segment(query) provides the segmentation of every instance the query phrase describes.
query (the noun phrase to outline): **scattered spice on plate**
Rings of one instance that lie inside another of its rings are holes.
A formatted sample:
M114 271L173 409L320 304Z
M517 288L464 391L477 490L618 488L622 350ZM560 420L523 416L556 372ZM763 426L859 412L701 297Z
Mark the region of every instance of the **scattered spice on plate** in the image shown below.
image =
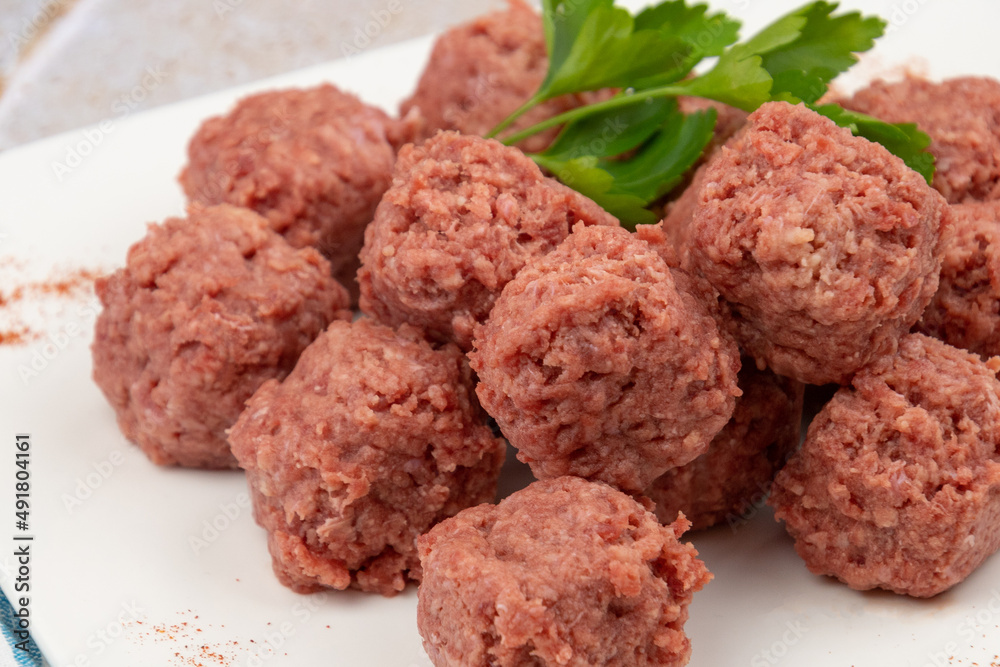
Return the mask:
M25 345L45 336L45 325L38 322L49 318L39 316L49 313L53 302L80 298L93 294L93 283L102 272L89 268L57 268L47 277L41 280L31 280L19 279L16 275L11 278L4 277L14 283L0 287L0 345ZM6 256L0 262L9 271L24 273L27 264Z

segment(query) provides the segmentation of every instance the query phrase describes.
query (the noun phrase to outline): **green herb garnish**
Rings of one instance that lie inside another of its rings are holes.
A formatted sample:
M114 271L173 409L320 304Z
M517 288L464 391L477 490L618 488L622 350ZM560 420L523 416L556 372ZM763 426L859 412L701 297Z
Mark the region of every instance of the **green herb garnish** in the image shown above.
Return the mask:
M816 106L831 81L858 61L855 54L870 49L887 26L883 20L853 12L834 16L838 3L816 1L782 17L745 42L737 42L740 23L722 13L710 14L706 5L688 6L684 0L666 0L633 16L609 0L543 0L544 24L550 61L547 76L533 97L493 130L492 137L504 131L528 109L560 95L610 88L623 90L609 100L579 107L503 138L509 146L550 127L564 126L548 150L530 156L569 186L590 197L629 226L657 221L647 207L681 182L711 140L716 116L714 110L684 115L677 106L677 96L704 97L749 111L773 100L803 103L859 136L881 143L929 182L933 178L934 160L926 150L931 140L911 124L892 124L830 104ZM691 76L696 65L713 56L718 58L709 71Z

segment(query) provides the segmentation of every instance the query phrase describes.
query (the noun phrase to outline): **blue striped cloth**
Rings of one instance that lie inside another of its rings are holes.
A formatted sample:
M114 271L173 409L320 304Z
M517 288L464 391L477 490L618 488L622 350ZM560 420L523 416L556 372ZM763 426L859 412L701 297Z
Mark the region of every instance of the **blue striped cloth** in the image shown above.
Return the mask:
M14 646L22 641L15 632L17 628L18 619L15 615L13 607L4 593L0 588L0 628L4 636L4 641L0 647L0 667L48 667L48 663L44 659L33 639L29 637L27 641L27 652Z

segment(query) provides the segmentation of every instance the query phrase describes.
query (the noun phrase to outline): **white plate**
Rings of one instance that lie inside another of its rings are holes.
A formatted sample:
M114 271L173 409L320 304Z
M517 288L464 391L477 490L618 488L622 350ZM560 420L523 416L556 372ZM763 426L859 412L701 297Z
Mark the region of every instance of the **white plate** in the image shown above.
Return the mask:
M22 347L0 346L0 471L0 585L14 599L14 435L31 433L31 629L54 667L73 665L310 665L420 667L429 665L415 628L415 590L390 600L352 592L300 596L280 586L272 575L263 532L251 520L242 475L155 468L118 434L111 410L91 381L89 346L95 311L92 298L68 302L45 318L50 338ZM880 592L860 593L808 573L782 529L764 508L744 526L719 528L691 536L716 578L694 601L689 625L696 667L794 665L858 667L995 664L1000 648L1000 558L994 557L956 589L925 602ZM68 133L0 155L0 269L12 255L27 263L14 268L23 275L47 275L54 266L117 267L129 245L142 236L145 223L183 212L183 199L175 178L184 161L186 141L203 118L223 111L249 90L332 81L389 110L413 87L431 41L423 39L127 118L117 116L102 127ZM1000 24L1000 3L898 0L864 4L864 9L894 19L896 28L864 63L868 72L909 64L938 77L975 72L1000 76L994 28ZM718 6L744 17L752 30L797 3L736 0ZM53 166L58 162L71 168L60 181ZM35 362L37 375L21 376Z

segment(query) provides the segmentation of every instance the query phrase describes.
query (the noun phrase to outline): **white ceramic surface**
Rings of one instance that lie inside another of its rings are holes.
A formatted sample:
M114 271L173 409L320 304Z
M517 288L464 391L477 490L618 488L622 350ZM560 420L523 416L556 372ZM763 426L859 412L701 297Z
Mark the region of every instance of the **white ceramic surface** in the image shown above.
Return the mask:
M251 665L427 667L415 625L415 590L390 600L351 592L301 596L282 588L272 575L263 532L251 521L242 474L155 468L119 435L110 409L90 379L89 344L94 317L92 297L63 302L38 316L50 336L27 346L0 346L0 584L10 598L14 593L14 433L32 434L31 615L33 633L52 665ZM997 664L1000 647L1000 557L994 557L963 584L935 599L920 601L880 592L860 593L807 572L782 529L764 508L744 525L720 527L691 537L716 578L693 602L688 630L694 645L693 667L766 666L862 667ZM175 178L183 162L186 141L203 118L223 111L250 86L134 115L106 126L68 133L0 154L0 281L47 275L56 267L114 268L123 262L126 248L143 235L144 223L183 212L183 199ZM891 17L895 6L905 19L868 60L869 71L922 58L937 77L967 72L1000 74L993 31L1000 22L1000 4L910 0L865 7ZM253 85L252 89L332 81L390 109L411 89L431 43L424 38ZM730 2L719 7L744 15L754 28L794 3Z

